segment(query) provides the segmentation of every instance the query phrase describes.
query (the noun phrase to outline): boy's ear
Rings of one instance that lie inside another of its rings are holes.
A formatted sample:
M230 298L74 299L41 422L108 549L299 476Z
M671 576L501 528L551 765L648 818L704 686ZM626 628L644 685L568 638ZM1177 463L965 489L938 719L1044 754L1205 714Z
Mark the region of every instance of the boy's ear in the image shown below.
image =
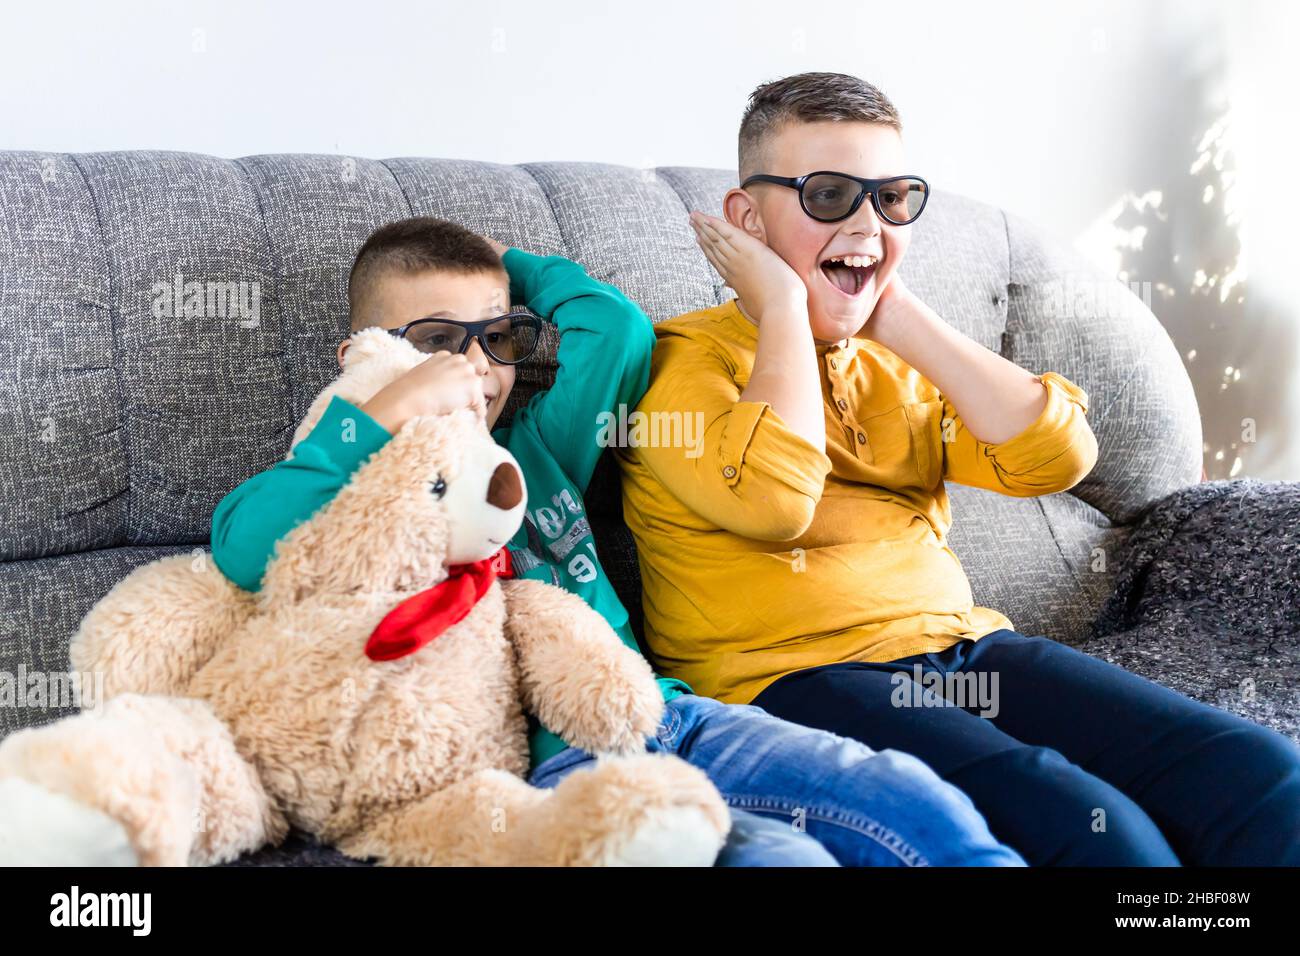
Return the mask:
M742 230L765 243L765 231L762 224L761 214L752 196L743 189L733 187L724 197L722 205L723 216L732 226Z
M343 355L351 343L351 339L344 339L339 345L337 349L337 359L341 369L343 366Z

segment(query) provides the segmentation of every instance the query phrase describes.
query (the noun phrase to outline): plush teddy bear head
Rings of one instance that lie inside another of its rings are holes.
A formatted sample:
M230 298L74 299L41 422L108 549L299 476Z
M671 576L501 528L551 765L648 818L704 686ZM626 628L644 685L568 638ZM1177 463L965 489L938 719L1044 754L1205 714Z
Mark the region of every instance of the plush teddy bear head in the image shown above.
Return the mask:
M414 418L355 472L346 487L310 521L298 526L280 542L264 578L258 601L266 607L294 603L318 593L340 594L412 592L445 580L449 568L486 560L501 550L520 527L527 503L523 475L513 457L493 440L481 415L465 410L445 415ZM358 405L428 356L378 328L359 331L345 355L345 372L315 402L308 417L314 428L334 394ZM298 441L311 430L299 429ZM345 418L342 428L355 426Z

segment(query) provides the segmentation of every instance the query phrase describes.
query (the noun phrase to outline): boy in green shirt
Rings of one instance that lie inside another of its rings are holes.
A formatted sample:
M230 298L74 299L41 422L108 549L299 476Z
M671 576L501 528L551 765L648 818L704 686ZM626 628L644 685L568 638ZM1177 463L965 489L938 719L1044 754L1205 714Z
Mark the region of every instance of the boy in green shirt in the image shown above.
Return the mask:
M509 545L515 576L544 580L578 594L604 617L627 645L639 651L625 611L600 565L582 499L603 448L599 438L602 416L636 404L647 386L654 335L649 319L615 287L592 280L577 263L502 246L446 221L422 217L383 226L358 252L349 280L352 333L376 325L404 338L431 357L358 406L336 396L291 458L244 482L221 501L213 515L213 559L230 581L256 591L278 540L333 498L357 468L411 418L473 406L494 426L514 384L516 367L536 348L540 320L553 322L560 333L557 380L491 434L518 460L527 488L528 508L523 525ZM777 720L759 709L696 697L682 681L659 678L667 712L647 750L673 752L707 772L732 809L732 830L719 865L1023 865L1017 854L997 843L968 799L915 758L893 751L876 752L851 740ZM532 721L530 783L547 788L594 758ZM511 302L526 306L534 315L510 310ZM350 339L337 348L340 365Z

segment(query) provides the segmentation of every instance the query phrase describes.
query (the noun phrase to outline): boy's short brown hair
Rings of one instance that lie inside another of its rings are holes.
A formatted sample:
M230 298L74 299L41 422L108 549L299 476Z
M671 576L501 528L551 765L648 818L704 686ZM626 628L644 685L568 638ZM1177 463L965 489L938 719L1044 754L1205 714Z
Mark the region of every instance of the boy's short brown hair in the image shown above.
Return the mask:
M409 274L435 270L464 274L487 272L506 274L501 259L484 238L454 222L426 216L408 218L381 226L368 237L356 255L348 280L348 291L352 332L366 325L362 307L366 296L377 279L389 272Z
M808 72L761 84L751 95L741 123L739 135L738 166L741 181L754 173L769 171L761 168L765 160L764 151L768 138L787 122L854 121L882 124L902 132L901 118L895 107L879 89L860 78L840 73Z

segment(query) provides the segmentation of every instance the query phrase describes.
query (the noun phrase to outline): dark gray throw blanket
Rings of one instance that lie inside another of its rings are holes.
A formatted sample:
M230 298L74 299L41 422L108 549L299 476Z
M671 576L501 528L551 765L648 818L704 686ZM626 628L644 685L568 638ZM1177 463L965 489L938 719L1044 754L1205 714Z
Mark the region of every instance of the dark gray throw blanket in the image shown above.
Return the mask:
M1191 697L1268 726L1300 742L1300 483L1243 479L1200 483L1180 490L1157 502L1139 519L1118 560L1117 584L1094 623L1091 637L1077 648Z

